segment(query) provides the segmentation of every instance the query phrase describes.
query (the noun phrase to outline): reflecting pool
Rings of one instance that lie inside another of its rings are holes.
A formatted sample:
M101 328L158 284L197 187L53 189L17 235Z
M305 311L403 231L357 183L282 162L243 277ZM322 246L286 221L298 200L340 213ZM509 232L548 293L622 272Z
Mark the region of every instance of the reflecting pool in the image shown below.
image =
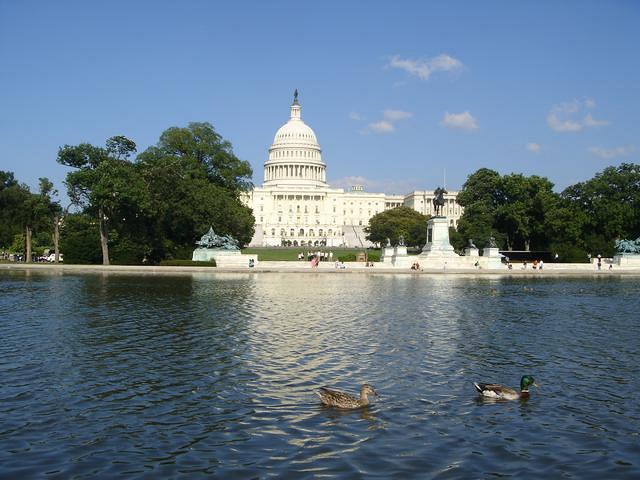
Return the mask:
M639 478L640 472L640 279L636 278L549 278L350 274L193 274L177 275L61 274L3 271L0 277L0 478L263 478L287 476L293 478L480 478L500 476L599 478ZM325 385L356 392L362 382L370 382L382 396L366 410L344 411L321 407L313 389ZM493 381L516 387L522 374L532 374L540 385L527 401L491 403L478 400L472 381Z

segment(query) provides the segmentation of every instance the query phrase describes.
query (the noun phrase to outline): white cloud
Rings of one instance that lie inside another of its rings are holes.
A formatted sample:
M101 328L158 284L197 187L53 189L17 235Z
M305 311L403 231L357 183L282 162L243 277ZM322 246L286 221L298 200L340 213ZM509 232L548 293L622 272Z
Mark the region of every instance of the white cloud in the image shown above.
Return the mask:
M526 149L531 152L534 153L539 153L539 152L541 148L539 144L535 143L529 143L526 145Z
M361 133L366 134L372 132L379 134L387 134L395 131L395 123L401 120L413 117L413 113L407 111L387 109L383 113L383 119L369 124L365 130L361 131Z
M446 112L440 124L449 128L469 130L473 130L478 128L477 121L467 110L465 112L457 114L450 114Z
M380 120L382 121L371 123L367 126L370 130L376 133L384 134L393 132L395 129L394 125L390 122L385 120Z
M547 122L549 127L558 132L577 132L582 130L583 126L582 124L571 120L562 120L554 113L550 113L547 118Z
M350 112L349 115L349 117L351 120L358 121L362 120L362 116L358 113L356 112Z
M597 120L592 117L591 113L588 113L585 117L583 121L584 125L587 126L593 127L604 126L608 125L611 122L604 120Z
M599 146L590 148L589 151L593 154L601 158L608 160L619 157L626 157L631 155L636 151L636 147L633 145L627 145L629 146L624 146L607 149Z
M414 113L398 110L389 110L389 109L384 111L384 118L390 121L396 121L412 117Z
M438 56L430 59L403 59L396 55L391 58L387 66L393 68L397 68L405 71L424 80L428 79L433 72L451 72L461 70L464 66L460 61L446 54L442 54Z
M547 123L552 130L559 132L577 132L581 131L586 127L596 127L608 125L610 122L606 120L600 120L594 119L591 113L587 113L581 120L578 114L583 110L594 108L596 104L593 99L587 99L583 102L576 100L568 102L564 102L553 106L550 111L547 117Z

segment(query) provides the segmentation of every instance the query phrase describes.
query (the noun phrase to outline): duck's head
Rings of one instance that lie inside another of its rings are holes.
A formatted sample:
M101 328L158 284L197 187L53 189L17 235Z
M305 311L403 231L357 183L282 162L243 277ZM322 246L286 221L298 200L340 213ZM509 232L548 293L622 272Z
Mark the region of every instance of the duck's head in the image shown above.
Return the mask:
M533 386L538 387L533 377L529 375L523 375L521 379L521 391L528 391L529 387L529 386Z
M375 390L371 385L367 384L363 384L361 387L361 395L373 395L377 397L379 396Z

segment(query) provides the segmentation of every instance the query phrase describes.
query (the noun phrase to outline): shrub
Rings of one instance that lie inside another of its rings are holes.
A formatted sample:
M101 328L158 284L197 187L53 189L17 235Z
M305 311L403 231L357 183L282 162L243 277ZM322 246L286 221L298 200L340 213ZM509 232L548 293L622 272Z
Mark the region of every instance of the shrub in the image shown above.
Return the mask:
M81 214L73 214L66 217L63 229L61 230L60 249L64 254L65 263L80 264L98 264L102 262L102 255L100 245L100 238L97 224L88 216Z

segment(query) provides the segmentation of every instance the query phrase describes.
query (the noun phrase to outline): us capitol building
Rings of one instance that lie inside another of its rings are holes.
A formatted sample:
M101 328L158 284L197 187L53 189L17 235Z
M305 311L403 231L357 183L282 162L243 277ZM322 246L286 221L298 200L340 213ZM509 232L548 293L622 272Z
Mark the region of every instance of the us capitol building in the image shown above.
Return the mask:
M252 209L255 219L255 233L249 246L303 246L356 247L371 246L364 231L371 217L380 212L404 205L426 215L432 215L434 191L416 191L403 195L393 195L365 192L362 186L353 186L349 192L339 188L332 188L326 181L326 166L322 158L322 151L313 130L301 119L301 109L296 91L290 110L290 119L277 131L264 166L264 183L242 196L243 202ZM455 227L464 209L456 203L457 192L451 192L445 195L444 215L449 219L450 225Z

